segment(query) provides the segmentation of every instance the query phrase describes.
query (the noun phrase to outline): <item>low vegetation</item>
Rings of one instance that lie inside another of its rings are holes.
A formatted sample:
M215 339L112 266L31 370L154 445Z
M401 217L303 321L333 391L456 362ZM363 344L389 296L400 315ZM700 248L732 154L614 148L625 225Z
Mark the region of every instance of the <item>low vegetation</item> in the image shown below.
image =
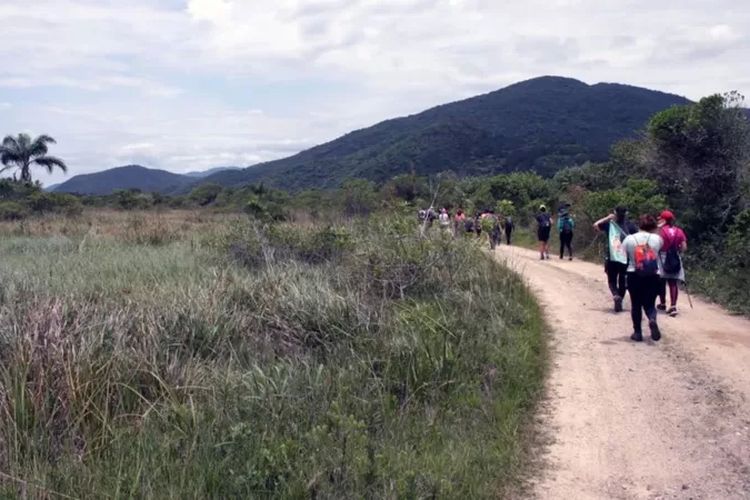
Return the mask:
M242 215L184 211L148 212L88 210L78 216L54 215L0 224L0 479L0 496L139 497L174 498L325 497L491 497L517 472L520 447L519 433L541 386L543 353L540 312L519 278L493 262L473 243L436 233L420 238L412 217L377 215L340 224L261 223Z

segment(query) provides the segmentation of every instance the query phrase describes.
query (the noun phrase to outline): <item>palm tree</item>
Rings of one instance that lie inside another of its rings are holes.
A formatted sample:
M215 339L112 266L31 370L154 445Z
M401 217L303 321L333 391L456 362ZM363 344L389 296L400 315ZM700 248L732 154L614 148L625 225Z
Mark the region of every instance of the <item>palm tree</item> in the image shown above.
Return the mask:
M33 140L28 134L21 133L17 137L6 136L0 146L0 163L5 166L0 169L0 173L12 168L20 169L20 180L27 183L31 183L31 166L36 165L46 168L51 174L56 166L64 172L67 172L67 166L62 160L56 157L47 155L48 151L47 145L57 143L51 136L42 135Z

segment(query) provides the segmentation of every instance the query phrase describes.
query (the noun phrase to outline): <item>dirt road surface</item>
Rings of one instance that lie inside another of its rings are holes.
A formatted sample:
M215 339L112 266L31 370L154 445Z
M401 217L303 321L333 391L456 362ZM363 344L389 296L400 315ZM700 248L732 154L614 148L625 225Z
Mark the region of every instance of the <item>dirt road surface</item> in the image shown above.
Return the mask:
M506 246L497 248L495 256L523 275L542 302L551 328L551 367L548 379L548 394L541 408L539 430L548 439L541 456L541 469L531 488L534 499L750 499L750 320L730 315L720 308L693 297L694 309L690 309L683 293L680 317L659 316L663 338L658 344L647 338L648 327L644 323L645 342L636 344L628 339L632 331L627 300L624 313L614 314L602 266L578 261L540 260L537 252Z

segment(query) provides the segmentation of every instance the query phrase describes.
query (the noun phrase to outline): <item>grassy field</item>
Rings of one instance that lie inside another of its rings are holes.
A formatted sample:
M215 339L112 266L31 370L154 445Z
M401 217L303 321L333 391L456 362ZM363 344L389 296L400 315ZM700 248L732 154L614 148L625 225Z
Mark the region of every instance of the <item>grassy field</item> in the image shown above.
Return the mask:
M278 497L471 498L496 496L518 472L522 428L541 387L544 348L539 308L518 278L495 263L473 243L436 234L420 239L411 219L377 218L332 226L258 225L243 217L194 212L134 213L99 211L72 218L42 218L0 225L0 496L100 498L109 497L192 498Z

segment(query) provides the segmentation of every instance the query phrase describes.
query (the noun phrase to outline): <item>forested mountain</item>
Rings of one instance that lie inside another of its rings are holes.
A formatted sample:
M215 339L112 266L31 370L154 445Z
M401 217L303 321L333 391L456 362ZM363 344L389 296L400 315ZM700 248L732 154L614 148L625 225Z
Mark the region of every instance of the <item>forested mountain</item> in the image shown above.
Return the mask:
M46 190L50 191L97 195L106 195L121 189L138 189L145 192L171 193L187 187L210 175L220 172L235 170L239 167L218 167L205 171L191 172L183 175L156 169L151 169L138 165L128 165L90 174L78 175L58 185L51 186Z
M205 181L228 185L262 182L283 188L334 187L347 178L363 178L381 181L405 172L428 174L451 170L460 175L476 175L527 169L550 175L562 166L606 159L610 146L617 141L634 135L654 113L674 105L687 104L689 100L676 95L626 85L601 83L592 86L573 79L557 77L541 77L515 84L491 93L436 107L415 115L389 120L368 128L352 132L331 142L309 149L291 157L254 166L239 171L221 172L207 177Z
M142 191L166 193L175 191L194 182L195 178L160 170L147 168L137 165L128 165L90 174L78 175L57 186L53 191L82 194L101 195L106 195L121 189L138 189Z

